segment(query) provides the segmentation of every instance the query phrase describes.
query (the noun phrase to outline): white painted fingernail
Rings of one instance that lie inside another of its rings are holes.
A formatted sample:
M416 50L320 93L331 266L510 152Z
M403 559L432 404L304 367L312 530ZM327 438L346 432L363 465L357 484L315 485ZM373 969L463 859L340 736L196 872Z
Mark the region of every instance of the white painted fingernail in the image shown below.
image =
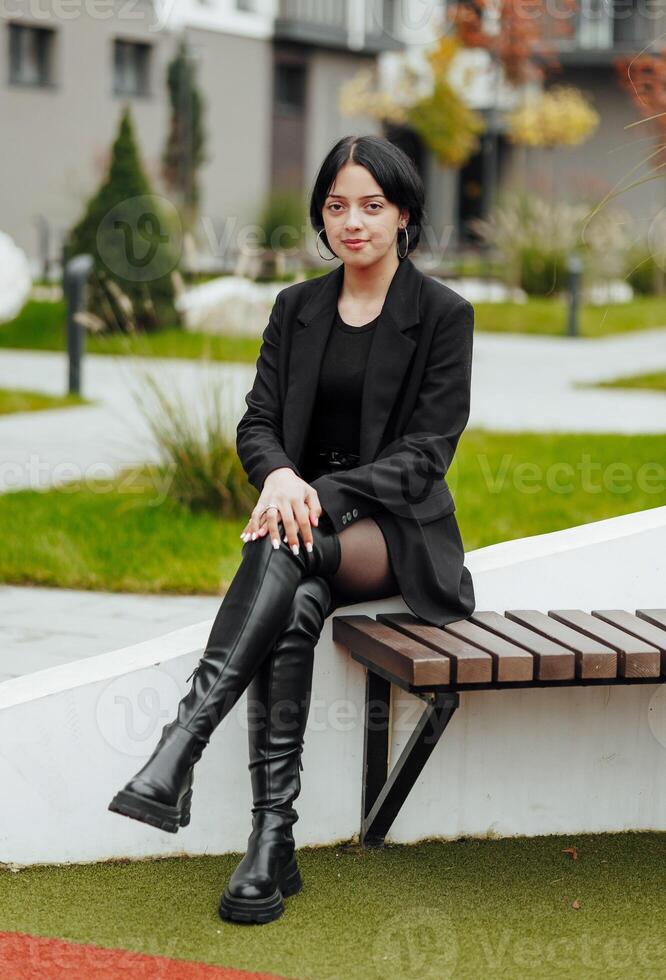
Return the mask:
M280 543L279 539L272 539L272 544L274 549L279 549L280 545Z
M313 545L311 542L307 542L306 545L306 550L311 553L313 550Z
M283 539L284 543L288 543L288 538L285 534L285 537Z
M298 544L294 544L291 549L294 555L298 555L299 553L299 548Z
M257 533L255 532L253 532L251 537L252 537L253 542L256 539L257 535Z

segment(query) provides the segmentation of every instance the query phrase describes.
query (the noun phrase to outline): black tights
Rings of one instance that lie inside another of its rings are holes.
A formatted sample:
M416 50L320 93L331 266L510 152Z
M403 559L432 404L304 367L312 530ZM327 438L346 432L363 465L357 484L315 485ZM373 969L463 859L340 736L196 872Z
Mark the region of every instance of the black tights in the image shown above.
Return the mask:
M338 536L341 548L341 560L337 571L329 580L334 604L334 608L349 604L390 597L400 594L400 589L391 566L385 538L377 522L371 517L361 519L338 532Z

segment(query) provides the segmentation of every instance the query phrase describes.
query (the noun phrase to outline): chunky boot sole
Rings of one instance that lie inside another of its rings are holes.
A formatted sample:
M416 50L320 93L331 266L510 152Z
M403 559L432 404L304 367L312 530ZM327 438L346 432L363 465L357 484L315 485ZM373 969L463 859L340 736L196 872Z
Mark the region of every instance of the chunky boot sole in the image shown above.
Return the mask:
M125 790L118 792L109 805L109 810L139 821L171 833L176 833L181 826L187 826L190 822L190 812L192 796L192 789L184 796L181 807L173 807Z
M219 914L222 919L243 923L250 923L263 924L279 918L284 912L284 906L283 899L300 891L303 886L300 874L295 857L288 865L279 881L278 887L272 895L262 899L248 899L231 895L226 888L220 901Z

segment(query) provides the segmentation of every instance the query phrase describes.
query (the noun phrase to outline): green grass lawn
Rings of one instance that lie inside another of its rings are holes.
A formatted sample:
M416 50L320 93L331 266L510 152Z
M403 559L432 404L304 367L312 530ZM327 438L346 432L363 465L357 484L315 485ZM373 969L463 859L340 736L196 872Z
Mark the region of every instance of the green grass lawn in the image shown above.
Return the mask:
M82 405L93 404L91 400L72 394L61 396L51 396L35 391L16 389L0 389L0 415Z
M250 513L226 520L209 513L194 515L167 497L154 469L129 471L114 481L72 485L47 491L22 491L0 495L0 582L18 584L34 584L115 591L218 594L226 589L240 561L241 543L239 535ZM635 511L666 505L666 442L662 436L506 433L469 429L464 434L447 478L457 504L456 515L467 551L501 541L552 531Z
M530 838L437 840L365 851L352 844L297 850L304 890L286 899L284 916L263 926L241 926L218 919L218 899L241 855L169 858L163 860L29 868L14 873L0 869L0 903L3 929L312 980L444 980L449 977L473 980L582 980L650 980L664 973L666 898L662 875L666 860L666 833L556 835Z
M90 334L86 334L85 347L87 352L98 354L129 355L217 360L221 361L254 363L258 355L261 338L229 337L220 337L188 332L172 327L151 335L145 334L134 337L127 335L116 335L104 338ZM18 318L0 326L0 348L66 351L65 302L49 302L30 300Z
M475 303L475 328L484 331L555 335L566 336L567 306L565 300L534 297L524 304L504 303ZM580 335L584 337L599 337L617 333L666 326L666 297L637 296L630 303L601 306L583 306L580 311L579 326Z
M216 594L225 591L238 566L242 543L239 536L247 520L221 519L209 513L194 514L165 496L156 469L148 468L127 471L111 481L80 481L47 491L21 491L0 495L0 525L7 533L0 555L0 581L6 582L141 593Z
M624 376L599 382L591 387L628 388L662 391L666 392L666 371L658 371L658 372L629 376Z
M255 363L259 351L260 337L244 337L214 336L171 328L155 334L135 337L123 335L103 337L87 334L86 350L92 353L167 357L202 358L232 362ZM532 298L525 304L503 303L475 303L475 323L477 331L506 332L564 336L566 328L566 304L560 299ZM0 326L0 348L51 350L66 350L65 303L30 300L16 319ZM666 326L666 297L636 297L631 303L601 307L584 306L581 311L580 330L582 336L594 337L632 330Z

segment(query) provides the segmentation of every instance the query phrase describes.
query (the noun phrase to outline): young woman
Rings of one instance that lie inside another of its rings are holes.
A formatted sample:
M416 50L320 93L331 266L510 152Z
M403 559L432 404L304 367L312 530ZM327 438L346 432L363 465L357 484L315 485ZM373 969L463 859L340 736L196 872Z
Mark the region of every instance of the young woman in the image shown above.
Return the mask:
M247 689L250 769L253 795L253 821L246 854L234 872L221 899L220 916L238 922L268 922L283 913L283 898L301 889L292 828L298 817L293 805L300 792L301 756L310 700L314 653L325 620L338 606L400 594L418 617L437 626L470 616L476 604L446 475L469 416L474 309L461 295L418 270L408 255L418 245L425 205L422 182L410 158L390 142L378 136L348 136L336 143L323 161L311 194L310 217L318 238L342 264L326 275L286 287L278 295L263 337L254 383L237 429L237 450L249 481L261 494L243 531L242 562L222 602L190 688L147 763L114 798L108 809L172 832L189 823L194 768L217 725Z

